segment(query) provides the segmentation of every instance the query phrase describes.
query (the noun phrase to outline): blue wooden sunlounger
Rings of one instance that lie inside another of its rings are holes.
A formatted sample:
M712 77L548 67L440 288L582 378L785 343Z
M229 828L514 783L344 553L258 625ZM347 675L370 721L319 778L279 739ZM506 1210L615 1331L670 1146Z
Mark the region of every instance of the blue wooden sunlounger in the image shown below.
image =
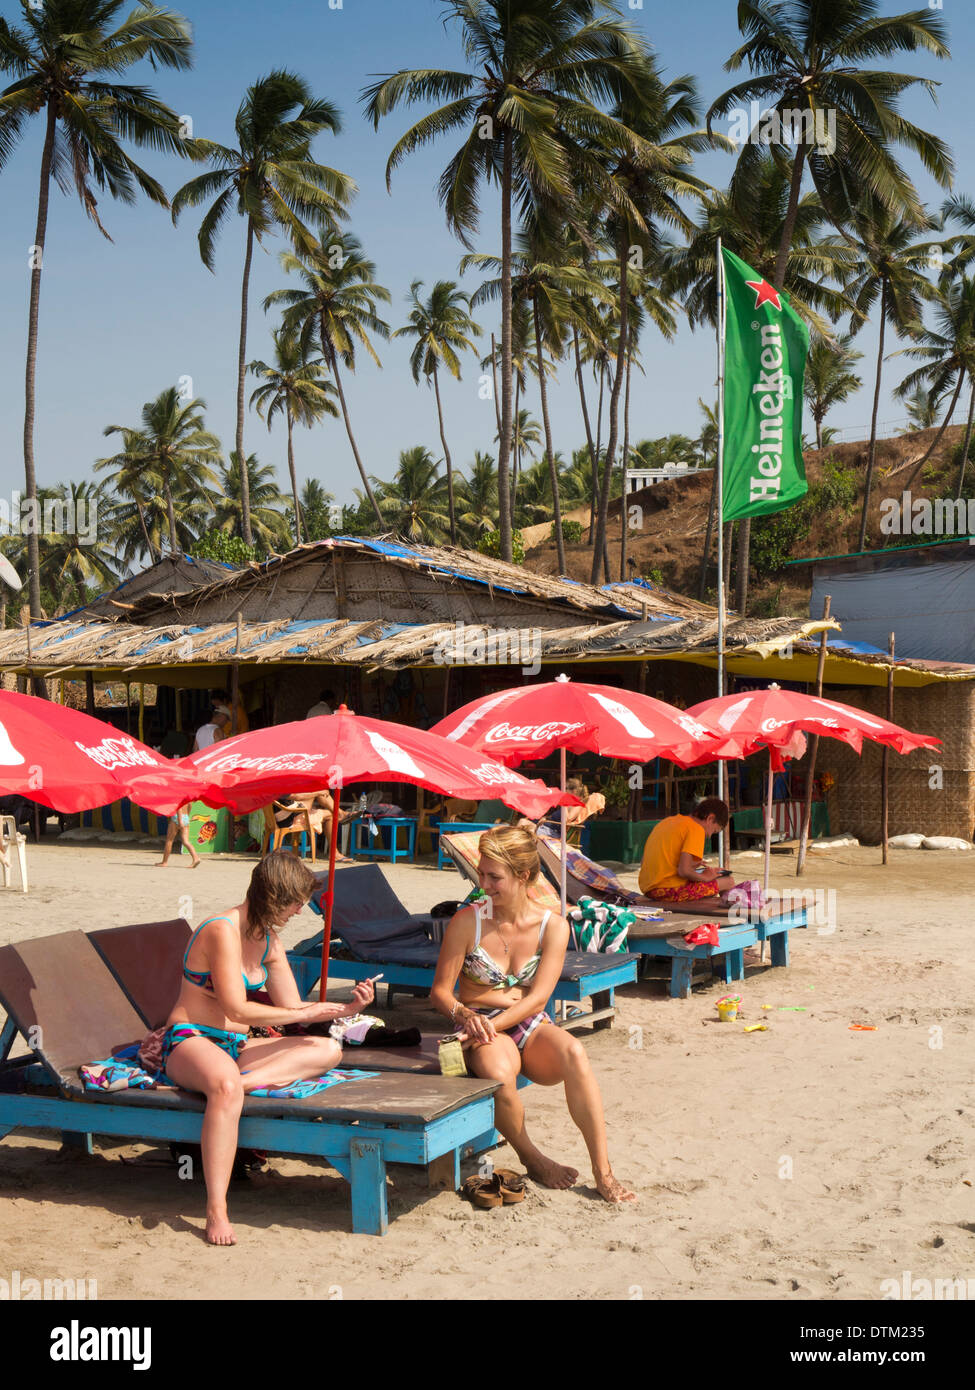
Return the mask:
M429 934L433 919L428 916L407 913L377 865L341 869L335 876L332 937L329 961L329 978L363 980L382 972L389 993L400 987L417 992L430 990L440 949ZM639 957L634 953L600 954L569 951L566 955L561 977L548 1005L564 1001L577 1006L589 999L592 1007L567 1019L566 1026L610 1027L615 1013L615 988L636 981ZM319 978L322 940L321 931L301 942L287 955L303 997L310 992ZM320 894L313 897L311 905L320 912Z
M768 940L772 967L788 967L790 962L789 931L807 926L807 913L804 907L768 914L751 913L747 921L728 921L728 907L716 904L708 915L698 907L697 913L668 911L660 923L635 923L629 930L627 943L631 950L645 956L671 959L670 995L675 998L690 998L694 960L716 960L718 973L728 986L744 979L744 953L747 948ZM719 927L719 945L689 945L682 940L683 934L706 921L714 921Z
M179 1090L85 1091L78 1067L110 1055L144 1036L145 1024L83 931L73 931L0 948L0 1003L7 1015L0 1037L0 1140L15 1129L52 1129L90 1149L92 1134L172 1142L199 1142L205 1101L202 1096ZM425 1167L432 1185L459 1186L461 1155L488 1147L494 1140L493 1084L479 1079L441 1076L431 1057L387 1059L387 1069L377 1078L350 1081L303 1100L246 1097L239 1130L239 1144L271 1152L321 1156L351 1183L353 1232L380 1235L387 1229L386 1164L393 1162ZM367 1070L376 1068L374 1049L364 1050L348 1063ZM19 1034L31 1049L22 1056L10 1055Z

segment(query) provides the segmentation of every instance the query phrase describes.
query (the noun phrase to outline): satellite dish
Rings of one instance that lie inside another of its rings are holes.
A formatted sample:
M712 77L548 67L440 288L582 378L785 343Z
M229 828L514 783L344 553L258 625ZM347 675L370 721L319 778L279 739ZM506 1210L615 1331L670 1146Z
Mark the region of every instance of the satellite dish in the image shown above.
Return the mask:
M6 557L0 554L0 581L16 591L22 590L22 581L11 563Z

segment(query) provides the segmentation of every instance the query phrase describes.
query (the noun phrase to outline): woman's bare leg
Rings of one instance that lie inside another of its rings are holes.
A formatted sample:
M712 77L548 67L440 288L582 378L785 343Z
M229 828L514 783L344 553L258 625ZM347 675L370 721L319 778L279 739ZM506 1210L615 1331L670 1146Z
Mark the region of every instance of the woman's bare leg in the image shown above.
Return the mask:
M531 1177L546 1186L554 1188L569 1188L578 1176L578 1172L547 1157L536 1147L527 1134L524 1108L517 1089L517 1077L522 1068L521 1057L514 1042L506 1035L498 1035L493 1042L472 1047L466 1053L472 1071L482 1078L502 1082L494 1096L496 1128L515 1150Z
M635 1195L624 1188L614 1177L609 1161L601 1094L584 1048L580 1042L552 1024L542 1024L527 1040L522 1058L523 1073L537 1084L552 1085L564 1082L567 1105L571 1116L584 1137L591 1160L594 1179L600 1194L610 1202L635 1201Z
M283 1087L298 1081L316 1078L340 1064L342 1056L341 1045L332 1038L311 1035L274 1039L254 1039L245 1044L237 1061L245 1093L264 1087Z
M191 866L193 868L198 867L202 861L190 841L188 827L182 826L181 825L179 835L182 846L189 852L192 861Z
M166 1065L166 1074L180 1087L205 1094L207 1103L202 1126L201 1142L207 1198L206 1237L209 1244L230 1245L237 1243L227 1212L227 1193L237 1148L238 1124L244 1096L244 1090L237 1066L231 1057L206 1038L192 1037L179 1044L172 1052Z
M157 863L156 867L165 867L168 863L176 836L177 828L176 824L171 820L167 828L162 860Z

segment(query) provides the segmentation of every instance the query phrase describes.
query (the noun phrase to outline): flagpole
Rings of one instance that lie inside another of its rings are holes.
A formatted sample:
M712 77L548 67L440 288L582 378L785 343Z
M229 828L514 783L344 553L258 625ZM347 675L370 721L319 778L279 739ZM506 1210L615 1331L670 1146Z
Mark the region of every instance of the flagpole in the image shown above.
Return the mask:
M717 238L717 317L718 361L718 428L716 494L718 545L718 696L724 696L724 643L725 621L723 489L724 447L724 405L725 383L726 295L722 249L722 238ZM718 797L725 800L725 762L718 759ZM719 835L719 855L721 867L727 863L725 851L725 829Z

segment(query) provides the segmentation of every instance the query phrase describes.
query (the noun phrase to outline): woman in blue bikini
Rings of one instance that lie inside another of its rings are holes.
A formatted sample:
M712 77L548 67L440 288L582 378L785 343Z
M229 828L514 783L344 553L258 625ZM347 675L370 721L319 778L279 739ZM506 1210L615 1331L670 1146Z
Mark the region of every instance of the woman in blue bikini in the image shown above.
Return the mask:
M254 870L245 901L227 913L204 921L193 935L184 954L182 986L162 1041L163 1070L176 1085L207 1096L201 1142L207 1197L206 1240L213 1245L233 1245L236 1239L228 1219L226 1196L237 1146L238 1122L246 1092L260 1087L283 1086L320 1075L340 1063L341 1046L331 1038L311 1035L247 1040L249 1027L322 1022L358 1013L374 1000L374 988L368 980L356 986L350 1005L330 1003L303 1004L275 926L281 928L303 908L319 884L310 871L291 853L278 850L264 858ZM248 1001L247 990L265 989L273 1002L271 1006Z
M462 908L446 927L430 998L433 1006L449 1017L467 1045L469 1065L476 1075L502 1083L495 1095L495 1123L534 1179L552 1188L568 1188L578 1179L578 1172L543 1155L529 1139L516 1079L519 1073L541 1086L564 1083L568 1108L588 1147L596 1188L608 1202L636 1200L613 1175L609 1162L601 1096L582 1044L555 1025L543 1010L560 977L570 933L566 920L541 909L531 898L531 888L541 869L534 836L521 827L501 826L480 836L479 882L489 904L486 909Z

